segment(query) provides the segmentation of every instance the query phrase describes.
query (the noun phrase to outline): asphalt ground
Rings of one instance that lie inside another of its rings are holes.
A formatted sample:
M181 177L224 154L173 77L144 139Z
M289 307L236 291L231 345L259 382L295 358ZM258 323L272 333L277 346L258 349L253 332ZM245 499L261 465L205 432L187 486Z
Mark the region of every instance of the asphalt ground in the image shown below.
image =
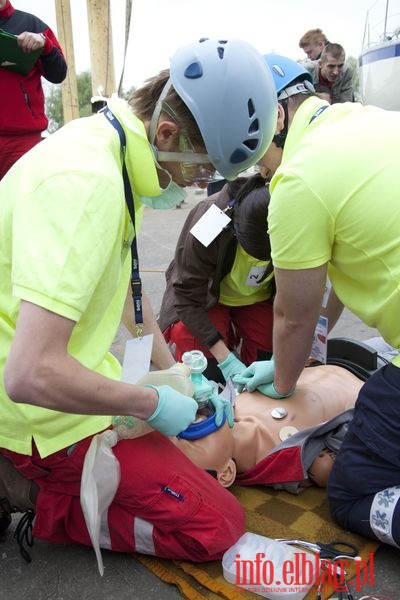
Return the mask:
M183 598L176 587L164 583L134 560L132 556L102 551L105 570L104 577L99 576L93 549L70 545L52 545L36 539L30 551L32 562L28 564L21 558L17 544L13 539L13 533L20 516L15 514L12 524L0 542L0 600L137 600L163 599L172 600ZM144 287L149 296L154 311L158 313L164 288L164 272L174 252L176 241L183 223L191 207L205 197L205 193L199 190L191 190L187 199L180 209L156 211L146 208L143 224L138 243L141 273ZM367 594L370 600L375 597L396 600L400 599L400 550L382 545L375 554L374 569L374 584L364 586L361 592L355 592L355 600ZM332 332L330 337L344 337L357 340L365 340L375 336L378 332L367 327L346 310ZM113 345L113 352L122 360L124 344L129 335L122 325Z

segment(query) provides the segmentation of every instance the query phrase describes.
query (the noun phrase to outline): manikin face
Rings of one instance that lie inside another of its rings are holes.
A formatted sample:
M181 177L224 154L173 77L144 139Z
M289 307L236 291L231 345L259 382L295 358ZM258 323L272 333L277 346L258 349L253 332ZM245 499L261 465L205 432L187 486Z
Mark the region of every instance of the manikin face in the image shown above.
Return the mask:
M303 50L307 56L310 60L318 60L324 47L324 43L321 41L317 41L312 43L311 43L303 47Z
M324 58L319 60L320 68L320 72L323 78L332 83L336 80L338 76L342 73L344 65L345 60L345 56L343 55L339 58L335 58L331 55L327 54Z
M232 431L226 421L221 428L211 434L197 440L189 440L174 438L170 438L173 443L195 464L200 468L215 473L220 484L225 487L229 486L234 482L236 475L236 468L233 460L234 452L234 439Z

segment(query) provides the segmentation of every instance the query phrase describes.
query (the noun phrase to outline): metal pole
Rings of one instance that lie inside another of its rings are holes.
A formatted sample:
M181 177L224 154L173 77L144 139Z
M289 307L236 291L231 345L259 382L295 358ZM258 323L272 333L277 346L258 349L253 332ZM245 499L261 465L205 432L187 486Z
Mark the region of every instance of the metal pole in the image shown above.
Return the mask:
M384 27L383 40L386 40L387 30L387 22L388 14L389 0L387 0L386 3L385 14Z

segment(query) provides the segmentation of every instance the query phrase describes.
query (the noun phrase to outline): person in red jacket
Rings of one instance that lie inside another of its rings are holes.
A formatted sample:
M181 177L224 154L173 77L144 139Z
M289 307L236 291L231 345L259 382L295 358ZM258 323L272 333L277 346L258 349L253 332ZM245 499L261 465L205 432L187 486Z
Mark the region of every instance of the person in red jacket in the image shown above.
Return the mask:
M5 66L0 66L0 180L18 159L41 140L41 133L47 129L48 121L45 111L45 101L41 80L41 76L53 83L60 83L65 79L67 71L67 65L60 45L51 29L37 17L29 13L14 9L9 0L0 0L0 29L8 33L17 35L17 43L24 52L28 53L43 48L42 52L32 69L25 75L12 70Z

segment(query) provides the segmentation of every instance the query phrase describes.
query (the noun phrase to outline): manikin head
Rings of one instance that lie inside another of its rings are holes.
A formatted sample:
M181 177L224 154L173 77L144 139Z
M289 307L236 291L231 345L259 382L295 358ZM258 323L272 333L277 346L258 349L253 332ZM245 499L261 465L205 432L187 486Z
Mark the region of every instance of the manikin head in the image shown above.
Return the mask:
M200 468L209 472L216 477L219 483L224 487L229 487L234 483L237 473L236 464L234 459L235 453L235 442L232 430L226 421L217 431L202 438L190 441L185 439L171 438L171 441L195 464Z

